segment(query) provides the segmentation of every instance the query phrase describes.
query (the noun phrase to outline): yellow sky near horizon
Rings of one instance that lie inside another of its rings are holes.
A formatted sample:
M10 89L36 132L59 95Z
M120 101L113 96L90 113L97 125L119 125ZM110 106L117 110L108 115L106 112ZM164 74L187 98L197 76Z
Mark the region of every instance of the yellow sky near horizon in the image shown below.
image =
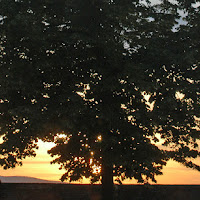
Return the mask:
M34 158L30 158L30 157L25 159L22 167L19 166L13 169L4 170L0 167L0 176L25 176L43 179L48 180L59 181L60 178L65 171L63 170L59 170L59 165L55 164L51 165L50 162L53 158L48 154L47 155L47 150L54 146L50 143L45 143L41 141L39 141L39 149L37 152L37 156ZM163 171L163 175L157 176L156 179L157 180L157 184L190 184L188 185L195 184L200 184L200 172L187 168L176 162L170 160L164 168ZM134 180L127 180L122 183L127 184L135 184L138 182ZM84 179L81 183L89 183L89 180ZM197 159L197 164L200 164L200 159Z

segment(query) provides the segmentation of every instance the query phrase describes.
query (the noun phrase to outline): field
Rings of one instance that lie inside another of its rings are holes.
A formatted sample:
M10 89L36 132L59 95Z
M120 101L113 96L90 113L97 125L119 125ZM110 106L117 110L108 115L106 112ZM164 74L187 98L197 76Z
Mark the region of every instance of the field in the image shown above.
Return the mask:
M0 199L3 200L100 200L101 198L100 194L101 188L99 185L84 185L62 184L30 184L24 183L26 184L18 183L20 184L12 183L2 183L0 186ZM123 185L116 188L116 200L199 200L200 194L200 186L198 185L151 185L147 186L137 185Z

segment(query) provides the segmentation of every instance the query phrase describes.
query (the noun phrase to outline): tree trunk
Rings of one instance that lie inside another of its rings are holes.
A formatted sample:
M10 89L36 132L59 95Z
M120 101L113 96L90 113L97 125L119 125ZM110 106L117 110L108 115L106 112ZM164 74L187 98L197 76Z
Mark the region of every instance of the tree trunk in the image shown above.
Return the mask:
M109 166L104 164L103 162L102 165L102 182L101 180L102 184L102 200L114 200L114 192L113 175L113 169L112 165Z

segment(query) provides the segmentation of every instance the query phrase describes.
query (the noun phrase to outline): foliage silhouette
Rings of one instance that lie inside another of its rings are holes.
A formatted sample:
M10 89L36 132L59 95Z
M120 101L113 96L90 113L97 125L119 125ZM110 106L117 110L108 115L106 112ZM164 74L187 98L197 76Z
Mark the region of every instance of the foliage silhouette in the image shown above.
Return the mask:
M0 9L1 20L0 27L0 64L1 68L0 81L0 129L3 140L0 151L1 155L0 163L5 169L22 164L21 160L28 156L34 156L38 139L55 142L56 146L48 152L57 158L51 163L57 163L67 171L60 179L74 181L87 176L93 183L101 179L103 186L103 194L107 194L107 199L112 199L113 177L120 183L127 178L134 178L141 182L146 182L150 179L156 183L155 176L161 174L162 168L170 158L181 163L190 168L199 169L199 167L189 159L198 157L199 119L199 40L198 36L199 28L199 8L194 1L172 1L162 0L156 5L147 0L142 1L136 0L61 0L57 1L51 0L42 1L34 0L0 0ZM155 146L160 137L165 148ZM181 19L181 11L185 11L185 19ZM188 23L177 24L179 20L184 20Z

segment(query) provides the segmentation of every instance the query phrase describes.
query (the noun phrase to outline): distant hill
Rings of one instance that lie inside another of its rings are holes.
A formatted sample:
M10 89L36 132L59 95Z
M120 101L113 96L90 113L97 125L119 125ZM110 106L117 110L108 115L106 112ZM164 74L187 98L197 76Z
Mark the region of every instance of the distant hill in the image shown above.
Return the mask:
M40 179L31 177L19 176L0 176L0 179L2 183L63 183L60 181L52 181Z

